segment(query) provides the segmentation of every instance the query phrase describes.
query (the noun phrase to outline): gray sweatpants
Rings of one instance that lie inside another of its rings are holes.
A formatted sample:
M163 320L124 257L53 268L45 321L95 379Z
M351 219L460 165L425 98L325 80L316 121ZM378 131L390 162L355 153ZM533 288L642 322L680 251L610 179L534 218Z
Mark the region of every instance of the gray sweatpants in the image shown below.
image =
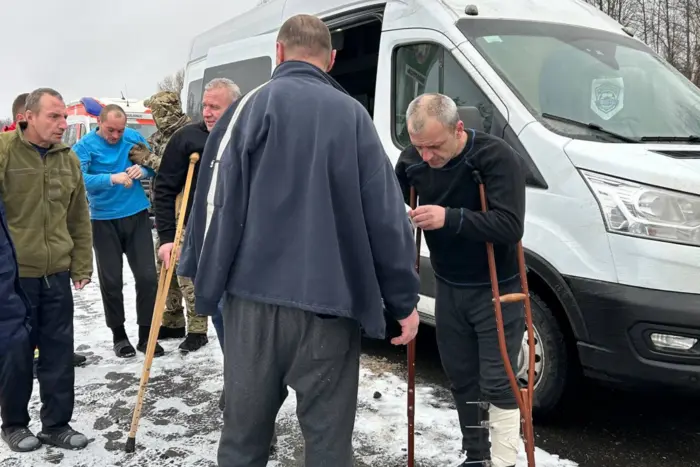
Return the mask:
M224 422L218 453L218 465L222 467L264 467L268 464L269 450L278 411L288 395L287 387L291 387L297 395L297 414L305 442L305 467L353 467L352 437L356 412L359 377L360 329L356 321L344 318L325 317L299 309L262 304L227 295L224 302L225 403Z

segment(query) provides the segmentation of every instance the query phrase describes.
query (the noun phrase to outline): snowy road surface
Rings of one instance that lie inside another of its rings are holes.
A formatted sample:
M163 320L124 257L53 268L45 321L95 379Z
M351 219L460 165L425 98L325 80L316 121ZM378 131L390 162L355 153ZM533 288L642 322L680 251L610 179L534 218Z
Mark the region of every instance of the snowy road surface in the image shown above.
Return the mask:
M222 358L212 325L209 332L210 344L198 352L183 357L177 350L178 341L163 341L167 354L154 361L138 432L136 454L125 454L123 449L131 421L131 412L135 403L143 361L143 354L128 360L116 359L111 348L111 334L106 328L98 285L94 283L75 295L76 310L75 329L77 350L88 356L88 366L76 369L76 399L73 427L89 436L90 444L85 450L74 452L47 447L28 454L13 453L0 442L0 467L37 467L58 465L67 467L146 466L192 467L216 465L216 454L221 425L221 413L218 408L218 399L222 384ZM357 466L397 467L406 465L406 387L404 375L378 358L364 355L354 441ZM440 388L418 385L416 397L416 465L420 467L443 467L457 465L462 461L458 449L461 444L456 415L446 392ZM295 412L294 392L291 392L278 417L279 449L267 466L303 466L303 443ZM127 329L134 345L137 339L134 306L135 300L133 278L126 266L124 276L124 292L127 309ZM565 467L578 465L537 449L537 467ZM39 431L38 412L40 407L37 383L31 402L32 430ZM517 467L527 466L522 451ZM375 392L382 396L375 400Z

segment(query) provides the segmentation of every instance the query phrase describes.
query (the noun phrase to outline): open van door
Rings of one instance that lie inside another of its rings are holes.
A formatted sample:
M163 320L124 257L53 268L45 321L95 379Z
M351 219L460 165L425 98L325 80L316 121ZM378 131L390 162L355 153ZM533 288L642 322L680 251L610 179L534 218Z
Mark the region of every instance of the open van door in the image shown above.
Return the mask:
M203 89L209 81L215 78L229 78L237 84L243 95L270 79L275 63L275 56L277 31L276 32L235 41L212 48L208 51L203 78Z

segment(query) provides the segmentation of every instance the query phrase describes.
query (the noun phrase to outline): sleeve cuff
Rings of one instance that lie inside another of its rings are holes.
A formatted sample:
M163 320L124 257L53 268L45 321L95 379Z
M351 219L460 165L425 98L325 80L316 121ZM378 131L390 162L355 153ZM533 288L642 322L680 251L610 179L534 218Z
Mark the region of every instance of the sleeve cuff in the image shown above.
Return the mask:
M171 230L167 230L165 231L158 231L158 235L160 240L160 244L162 245L168 243L173 243L175 238L175 231ZM157 224L157 218L156 220L156 226Z
M195 307L198 315L213 316L218 313L220 300L212 300L199 295L195 295Z
M464 220L462 214L462 208L446 208L445 223L445 227L450 231L456 233L460 233L462 229Z
M149 177L149 173L147 169L145 167L141 167L141 170L143 178L147 178Z

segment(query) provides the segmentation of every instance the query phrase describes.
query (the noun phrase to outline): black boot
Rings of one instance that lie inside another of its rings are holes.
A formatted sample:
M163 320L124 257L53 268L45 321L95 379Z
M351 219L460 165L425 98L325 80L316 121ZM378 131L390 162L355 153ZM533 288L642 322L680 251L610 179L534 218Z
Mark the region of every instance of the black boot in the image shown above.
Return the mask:
M186 338L181 344L178 348L183 352L193 352L198 350L209 342L206 334L202 333L189 333Z
M186 331L185 327L172 328L166 327L161 327L159 331L159 340L176 339L184 338L186 335Z

